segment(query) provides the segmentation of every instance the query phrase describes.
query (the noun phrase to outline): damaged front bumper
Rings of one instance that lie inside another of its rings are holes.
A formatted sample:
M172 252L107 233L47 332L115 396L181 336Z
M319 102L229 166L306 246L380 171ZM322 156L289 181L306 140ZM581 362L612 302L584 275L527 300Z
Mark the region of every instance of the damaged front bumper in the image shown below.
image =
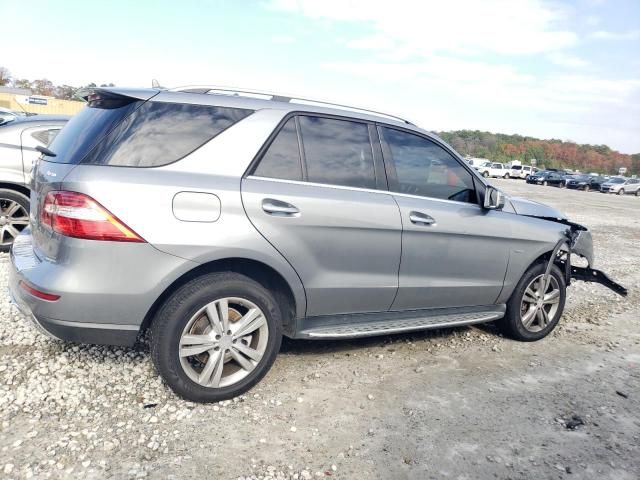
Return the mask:
M627 296L628 292L626 288L613 280L603 272L591 267L594 258L593 245L591 234L587 228L581 225L572 222L566 221L561 221L569 227L565 233L565 238L559 240L549 260L546 272L546 279L550 275L551 267L554 263L563 270L567 287L574 280L596 283L598 283L610 289L621 296ZM579 267L571 264L571 254L575 254L586 259L587 263L587 267Z

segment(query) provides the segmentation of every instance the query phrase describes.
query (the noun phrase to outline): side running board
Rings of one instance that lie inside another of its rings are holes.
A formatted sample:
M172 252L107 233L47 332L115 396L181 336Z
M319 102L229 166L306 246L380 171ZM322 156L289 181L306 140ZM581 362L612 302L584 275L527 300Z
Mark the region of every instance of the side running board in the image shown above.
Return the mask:
M321 339L343 339L373 336L407 332L461 326L489 322L503 317L505 312L496 304L496 309L492 311L453 313L425 316L423 312L416 311L421 316L408 317L398 312L398 318L391 318L382 320L355 322L346 322L330 326L318 326L300 331L296 337L300 338Z

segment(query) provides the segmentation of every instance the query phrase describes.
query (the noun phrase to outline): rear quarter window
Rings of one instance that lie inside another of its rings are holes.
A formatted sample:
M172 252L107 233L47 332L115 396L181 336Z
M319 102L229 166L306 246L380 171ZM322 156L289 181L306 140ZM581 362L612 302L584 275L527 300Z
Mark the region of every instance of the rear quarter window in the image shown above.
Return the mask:
M181 159L206 143L232 125L251 114L253 110L202 105L156 102L149 101L143 104L128 116L110 132L106 138L95 147L81 163L87 164L136 167L155 167L169 164Z

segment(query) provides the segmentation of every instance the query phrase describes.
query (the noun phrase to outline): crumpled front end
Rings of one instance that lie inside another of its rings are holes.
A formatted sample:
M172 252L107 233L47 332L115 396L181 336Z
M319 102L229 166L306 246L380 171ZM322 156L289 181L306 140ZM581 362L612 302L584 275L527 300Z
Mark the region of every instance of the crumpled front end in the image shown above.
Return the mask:
M565 233L566 238L559 241L550 259L549 268L552 263L556 263L565 273L565 279L567 286L574 280L598 283L610 289L621 296L626 296L628 292L626 288L613 280L606 274L600 270L592 268L594 257L592 236L589 230L584 226L564 220L560 223L565 223L569 228ZM572 265L571 260L571 254L575 254L587 260L587 267L580 267ZM546 269L549 273L550 268Z

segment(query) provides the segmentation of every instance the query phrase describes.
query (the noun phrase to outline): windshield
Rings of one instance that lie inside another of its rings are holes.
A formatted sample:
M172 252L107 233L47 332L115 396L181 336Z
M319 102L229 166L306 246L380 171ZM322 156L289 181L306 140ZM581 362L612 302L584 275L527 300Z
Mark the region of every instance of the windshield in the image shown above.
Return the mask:
M522 168L523 167L519 165L515 165L510 168L513 170L521 170Z
M581 181L586 181L590 179L591 177L587 175L574 175L573 178L574 180Z
M503 168L502 164L496 163L494 163L493 166L493 168L499 169Z
M620 184L625 182L625 179L621 178L613 178L609 180L608 183L616 184Z

